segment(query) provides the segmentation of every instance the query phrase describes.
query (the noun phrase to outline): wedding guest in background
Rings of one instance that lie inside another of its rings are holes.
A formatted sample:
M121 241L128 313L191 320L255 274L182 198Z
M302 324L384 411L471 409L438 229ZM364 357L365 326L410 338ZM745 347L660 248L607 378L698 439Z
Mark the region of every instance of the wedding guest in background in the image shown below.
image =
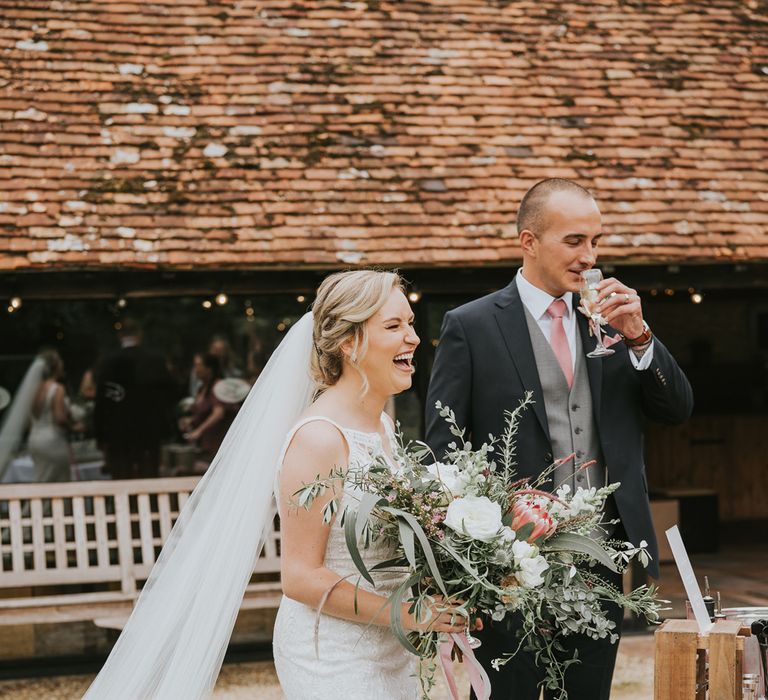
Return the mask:
M214 386L222 377L221 365L218 357L210 353L197 353L193 360L193 371L200 384L194 403L192 404L190 417L181 419L180 426L186 440L197 445L201 452L202 459L209 463L215 455L236 414L238 406L221 402L214 394Z
M250 337L249 344L249 349L247 358L245 378L251 384L255 383L266 364L269 358L264 342L259 336L254 335Z
M94 412L94 429L99 445L105 454L105 470L116 479L156 477L159 469L160 443L171 433L174 386L162 355L143 346L143 328L136 319L126 318L122 323L119 333L120 349L106 356L99 364L95 373L97 388Z
M72 427L73 432L78 434L79 439L85 439L93 436L93 417L97 392L97 387L93 369L90 368L85 370L81 378L77 395L72 401L70 407L73 422Z
M37 356L44 361L43 380L36 392L30 414L30 428L27 447L34 464L36 482L58 482L70 480L70 445L68 439L68 430L71 420L70 409L65 387L62 382L64 367L61 357L54 349L42 350Z
M224 336L220 334L216 334L211 339L208 346L207 353L214 356L218 359L222 379L223 378L239 378L243 377L243 372L234 360L231 346L228 339ZM189 395L194 397L198 394L200 387L200 381L196 374L194 364L190 374Z
M596 344L585 317L578 310L581 273L595 265L601 230L601 214L592 193L570 180L550 179L533 186L520 203L517 223L524 264L507 287L445 314L426 401L427 441L439 459L455 439L434 405L439 400L455 412L458 425L465 428L473 445L502 434L506 411L514 410L527 391L533 392L534 406L520 417L516 454L518 477L534 480L556 460L574 453L576 457L557 466L548 488L566 484L573 490L617 482L622 484L606 504L604 535L639 544L645 540L652 558L648 573L658 577L658 551L651 519L643 453L645 420L670 424L681 423L690 416L693 405L691 386L673 357L645 322L639 293L614 278L601 281L597 301L616 343L609 357L588 359ZM538 700L544 674L532 654L522 650L497 671L491 662L519 644L520 621L512 617L500 623L489 620L477 635L483 642L476 655L489 672L494 700ZM562 639L561 664L578 652L578 661L565 669L565 688L570 700L608 700L618 644L572 634ZM602 566L592 572L620 589L622 577ZM612 605L608 612L620 634L624 610ZM590 460L595 462L584 470L575 467ZM553 693L544 689L545 700Z

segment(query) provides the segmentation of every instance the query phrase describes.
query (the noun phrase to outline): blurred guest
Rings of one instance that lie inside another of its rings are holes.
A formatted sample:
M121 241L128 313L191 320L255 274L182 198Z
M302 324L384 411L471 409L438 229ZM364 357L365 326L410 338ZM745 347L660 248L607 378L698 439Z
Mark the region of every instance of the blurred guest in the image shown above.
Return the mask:
M97 389L94 411L94 431L100 447L105 452L106 470L114 479L157 477L159 471L160 443L170 432L174 387L162 355L142 346L143 330L136 320L127 318L122 323L119 335L121 348L103 358L95 373Z
M93 369L87 369L82 376L79 388L79 395L86 400L95 400L97 393L97 385L95 379Z
M68 404L64 388L60 382L63 372L63 362L55 350L43 350L32 361L14 395L0 428L0 481L5 481L12 472L12 465L29 426L28 448L34 463L36 479L42 481L65 481L70 479L70 453L66 430L70 418ZM10 481L19 479L11 476Z
M218 359L221 376L223 378L239 378L243 377L243 373L239 366L233 361L233 354L230 343L225 336L217 334L212 337L208 346L207 353L214 356ZM191 396L196 397L199 391L201 384L193 366L190 377L189 391Z
M210 353L198 353L193 358L193 372L200 385L188 418L182 419L180 427L185 433L185 439L199 448L203 459L209 463L215 455L237 411L236 405L222 403L214 394L214 386L222 377L221 363L218 357Z
M256 335L250 337L249 349L247 357L245 377L249 384L254 384L266 365L269 356L266 350L263 339Z
M70 448L67 431L71 418L66 391L61 381L63 374L63 362L56 350L44 350L37 356L44 361L43 380L36 392L30 414L31 425L28 440L28 451L34 463L36 482L58 482L70 480Z
M85 439L93 435L93 417L97 392L97 387L93 369L87 369L83 374L80 382L77 396L71 402L70 407L70 411L72 419L72 431L77 435L79 439Z

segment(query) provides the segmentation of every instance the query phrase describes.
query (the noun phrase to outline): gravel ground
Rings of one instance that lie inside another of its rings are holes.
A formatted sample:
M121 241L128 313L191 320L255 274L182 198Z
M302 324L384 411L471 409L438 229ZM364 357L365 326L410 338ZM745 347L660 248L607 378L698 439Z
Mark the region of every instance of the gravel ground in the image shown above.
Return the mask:
M625 636L621 643L611 698L615 700L651 700L653 693L653 639L651 635ZM214 694L215 700L284 700L279 687L272 662L245 662L224 666ZM93 676L60 676L48 678L0 681L0 697L16 700L75 700L81 698ZM448 700L449 696L443 678L437 673L438 686L430 696L432 700ZM458 674L461 689L469 688L466 678L459 665ZM468 691L462 695L468 698Z

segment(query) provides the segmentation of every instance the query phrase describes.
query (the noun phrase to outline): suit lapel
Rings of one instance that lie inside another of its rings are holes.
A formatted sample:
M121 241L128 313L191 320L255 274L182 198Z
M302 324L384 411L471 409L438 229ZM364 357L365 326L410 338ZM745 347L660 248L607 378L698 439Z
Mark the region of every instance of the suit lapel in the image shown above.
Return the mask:
M513 280L496 303L497 307L494 312L496 321L506 346L524 389L532 391L536 400L533 406L534 412L548 440L550 439L542 388L526 321L524 307L517 288L516 282Z
M603 373L603 364L604 360L600 358L591 359L586 357L586 362L592 399L594 416L599 431L600 426L601 404ZM574 294L573 299L573 307L576 317L577 329L581 336L582 344L582 350L585 354L592 351L596 344L596 339L590 335L588 319L578 310L580 297Z

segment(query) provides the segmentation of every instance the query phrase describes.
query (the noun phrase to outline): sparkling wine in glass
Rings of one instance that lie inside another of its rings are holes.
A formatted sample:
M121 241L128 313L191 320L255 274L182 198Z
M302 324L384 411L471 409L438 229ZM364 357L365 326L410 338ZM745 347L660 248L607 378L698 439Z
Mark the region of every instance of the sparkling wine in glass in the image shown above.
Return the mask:
M603 278L602 272L596 268L592 268L581 272L581 283L580 288L581 302L585 310L589 314L596 337L596 345L595 349L587 354L587 357L594 358L606 357L612 355L615 351L605 347L602 341L602 334L600 328L605 322L597 307L598 291L597 287Z
M464 634L469 647L474 650L481 646L482 642L471 634L469 620Z

